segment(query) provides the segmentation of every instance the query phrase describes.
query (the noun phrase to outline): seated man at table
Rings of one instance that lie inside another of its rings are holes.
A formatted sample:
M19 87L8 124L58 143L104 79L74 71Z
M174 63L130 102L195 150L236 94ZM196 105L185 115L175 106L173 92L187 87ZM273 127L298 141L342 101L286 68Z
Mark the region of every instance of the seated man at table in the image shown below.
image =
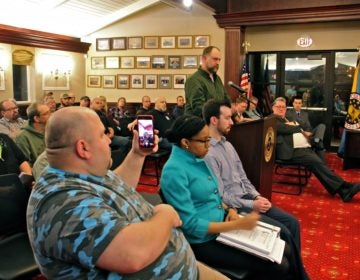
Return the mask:
M343 202L350 202L355 195L360 191L360 182L352 183L344 181L341 177L334 173L317 155L312 149L306 138L310 136L310 132L303 130L300 125L293 121L290 121L285 117L287 108L286 105L286 101L282 96L275 99L272 107L273 113L277 119L276 155L275 158L293 163L302 165L310 169L329 193L333 195L339 194Z
M222 201L227 205L235 209L239 212L249 213L254 210L261 213L261 220L281 228L281 236L289 245L292 252L290 261L294 263L293 267L298 267L298 275L302 275L302 279L309 279L302 264L300 250L300 226L297 218L275 206L266 198L259 193L247 177L240 159L235 149L230 142L227 141L225 137L230 131L233 124L231 117L231 108L230 104L210 100L204 105L203 112L203 116L209 128L210 136L210 144L208 153L205 157L205 161L209 164L217 178L219 191Z
M157 139L153 150L144 151L139 148L137 131L134 131L132 148L124 162L112 172L108 170L111 165L110 139L104 132L104 127L96 113L88 108L72 106L56 112L52 115L46 128L46 149L49 165L42 173L31 194L27 211L27 223L30 242L37 262L43 275L48 279L189 279L224 279L222 275L217 274L218 278L214 277L215 272L196 262L194 254L181 231L177 229L182 223L177 213L171 206L163 204L153 206L146 202L134 189L138 183L145 157L149 154L157 150ZM202 274L205 269L211 276Z

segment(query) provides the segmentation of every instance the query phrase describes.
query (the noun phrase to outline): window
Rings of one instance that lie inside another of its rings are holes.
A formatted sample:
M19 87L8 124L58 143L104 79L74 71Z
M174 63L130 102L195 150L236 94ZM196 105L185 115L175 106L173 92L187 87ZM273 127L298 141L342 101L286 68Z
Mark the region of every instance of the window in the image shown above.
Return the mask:
M13 83L14 99L17 101L29 101L29 78L28 80L29 72L29 67L30 66L13 64Z

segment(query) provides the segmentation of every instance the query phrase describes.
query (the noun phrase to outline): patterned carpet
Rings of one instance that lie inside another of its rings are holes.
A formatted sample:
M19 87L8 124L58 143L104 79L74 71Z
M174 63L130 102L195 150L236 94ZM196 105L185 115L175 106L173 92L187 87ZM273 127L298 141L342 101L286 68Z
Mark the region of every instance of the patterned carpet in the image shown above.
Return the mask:
M355 280L360 279L360 194L356 195L351 203L343 203L339 196L331 197L322 186L316 178L312 176L300 196L272 193L272 202L278 206L298 217L301 224L302 254L304 263L310 277L314 280L340 279ZM347 181L360 181L360 169L342 170L342 160L337 157L335 153L328 153L326 157L329 167ZM157 192L158 187L139 185L137 189L141 192L148 192L153 193ZM155 182L155 178L142 175L141 182ZM274 188L279 188L279 185L274 184Z

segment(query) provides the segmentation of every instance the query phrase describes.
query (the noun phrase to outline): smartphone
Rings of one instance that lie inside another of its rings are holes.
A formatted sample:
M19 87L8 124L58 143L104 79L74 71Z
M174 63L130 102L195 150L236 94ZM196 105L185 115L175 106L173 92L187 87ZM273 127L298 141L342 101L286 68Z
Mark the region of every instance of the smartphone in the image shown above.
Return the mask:
M154 146L154 133L153 120L153 116L151 115L138 115L137 117L137 121L139 137L139 144L140 148L147 149L152 149Z

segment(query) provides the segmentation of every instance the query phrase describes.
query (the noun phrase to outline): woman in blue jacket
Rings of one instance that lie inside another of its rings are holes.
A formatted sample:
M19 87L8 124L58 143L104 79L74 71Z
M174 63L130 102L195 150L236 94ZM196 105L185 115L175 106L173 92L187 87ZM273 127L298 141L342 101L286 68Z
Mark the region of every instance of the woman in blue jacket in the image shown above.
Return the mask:
M183 222L182 229L194 252L197 259L211 266L229 269L235 268L247 270L258 279L298 279L296 275L289 275L295 270L290 267L285 251L281 264L265 260L216 241L218 233L238 229L252 229L255 225L260 216L254 212L240 218L234 209L230 209L223 204L219 195L216 177L203 159L208 151L210 137L208 127L200 117L185 115L178 118L167 132L168 139L174 144L170 157L163 168L160 185L164 199L177 210Z

